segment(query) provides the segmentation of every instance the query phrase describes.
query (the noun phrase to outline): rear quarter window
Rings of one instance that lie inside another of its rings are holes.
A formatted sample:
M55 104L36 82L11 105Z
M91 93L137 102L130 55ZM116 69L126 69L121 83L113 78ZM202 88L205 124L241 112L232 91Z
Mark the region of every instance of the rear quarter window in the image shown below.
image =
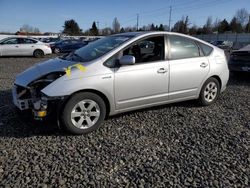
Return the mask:
M213 48L203 43L199 42L199 46L200 46L205 56L208 56L212 53L213 49Z

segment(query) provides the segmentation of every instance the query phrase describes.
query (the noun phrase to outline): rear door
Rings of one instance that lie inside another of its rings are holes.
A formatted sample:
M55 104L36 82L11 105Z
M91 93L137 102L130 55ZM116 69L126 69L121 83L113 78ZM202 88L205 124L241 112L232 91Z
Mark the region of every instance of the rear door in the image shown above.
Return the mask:
M19 38L19 48L21 55L33 55L34 50L36 49L36 45L37 41L31 39L25 38Z
M195 41L189 38L182 36L172 34L167 38L169 38L170 52L170 59L169 63L170 69L170 75L169 96L169 100L184 99L192 98L197 96L200 87L209 72L209 62L207 58L203 56L202 52L199 47Z
M18 42L18 38L9 38L11 39L7 39L1 43L1 52L2 56L9 56L16 55L20 55L20 51Z

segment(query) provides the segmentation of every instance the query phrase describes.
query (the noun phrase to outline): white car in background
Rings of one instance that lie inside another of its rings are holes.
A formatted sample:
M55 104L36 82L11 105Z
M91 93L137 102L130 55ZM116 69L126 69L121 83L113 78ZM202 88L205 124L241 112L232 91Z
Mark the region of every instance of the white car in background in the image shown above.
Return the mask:
M7 37L9 38L2 39L0 42L0 56L27 56L42 57L45 55L50 54L53 52L52 51L49 44L46 44L37 40L32 38L22 37Z

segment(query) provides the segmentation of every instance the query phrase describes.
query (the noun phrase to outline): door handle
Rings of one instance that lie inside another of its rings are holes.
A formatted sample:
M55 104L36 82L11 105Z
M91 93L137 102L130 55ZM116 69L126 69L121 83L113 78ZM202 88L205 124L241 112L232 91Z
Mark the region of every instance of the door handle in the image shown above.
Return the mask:
M163 74L167 72L167 69L163 68L161 68L157 70L157 73Z
M17 48L20 46L15 46Z
M208 66L208 64L204 62L200 64L200 67L204 68Z

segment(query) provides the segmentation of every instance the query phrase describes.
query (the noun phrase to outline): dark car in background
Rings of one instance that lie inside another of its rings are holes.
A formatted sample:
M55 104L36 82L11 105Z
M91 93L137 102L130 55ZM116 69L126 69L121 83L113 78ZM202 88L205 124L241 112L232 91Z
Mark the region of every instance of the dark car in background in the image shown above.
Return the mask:
M248 45L238 50L232 51L228 65L231 72L250 72L250 45Z
M48 38L44 38L40 40L45 43L51 43L49 44L55 43L60 41L60 38L50 37Z
M54 53L64 53L73 51L78 49L88 44L88 42L79 40L63 40L56 42L53 44L51 44L51 48Z
M229 41L214 41L210 42L210 43L224 50L228 50L228 51L232 50L233 44L233 42Z

